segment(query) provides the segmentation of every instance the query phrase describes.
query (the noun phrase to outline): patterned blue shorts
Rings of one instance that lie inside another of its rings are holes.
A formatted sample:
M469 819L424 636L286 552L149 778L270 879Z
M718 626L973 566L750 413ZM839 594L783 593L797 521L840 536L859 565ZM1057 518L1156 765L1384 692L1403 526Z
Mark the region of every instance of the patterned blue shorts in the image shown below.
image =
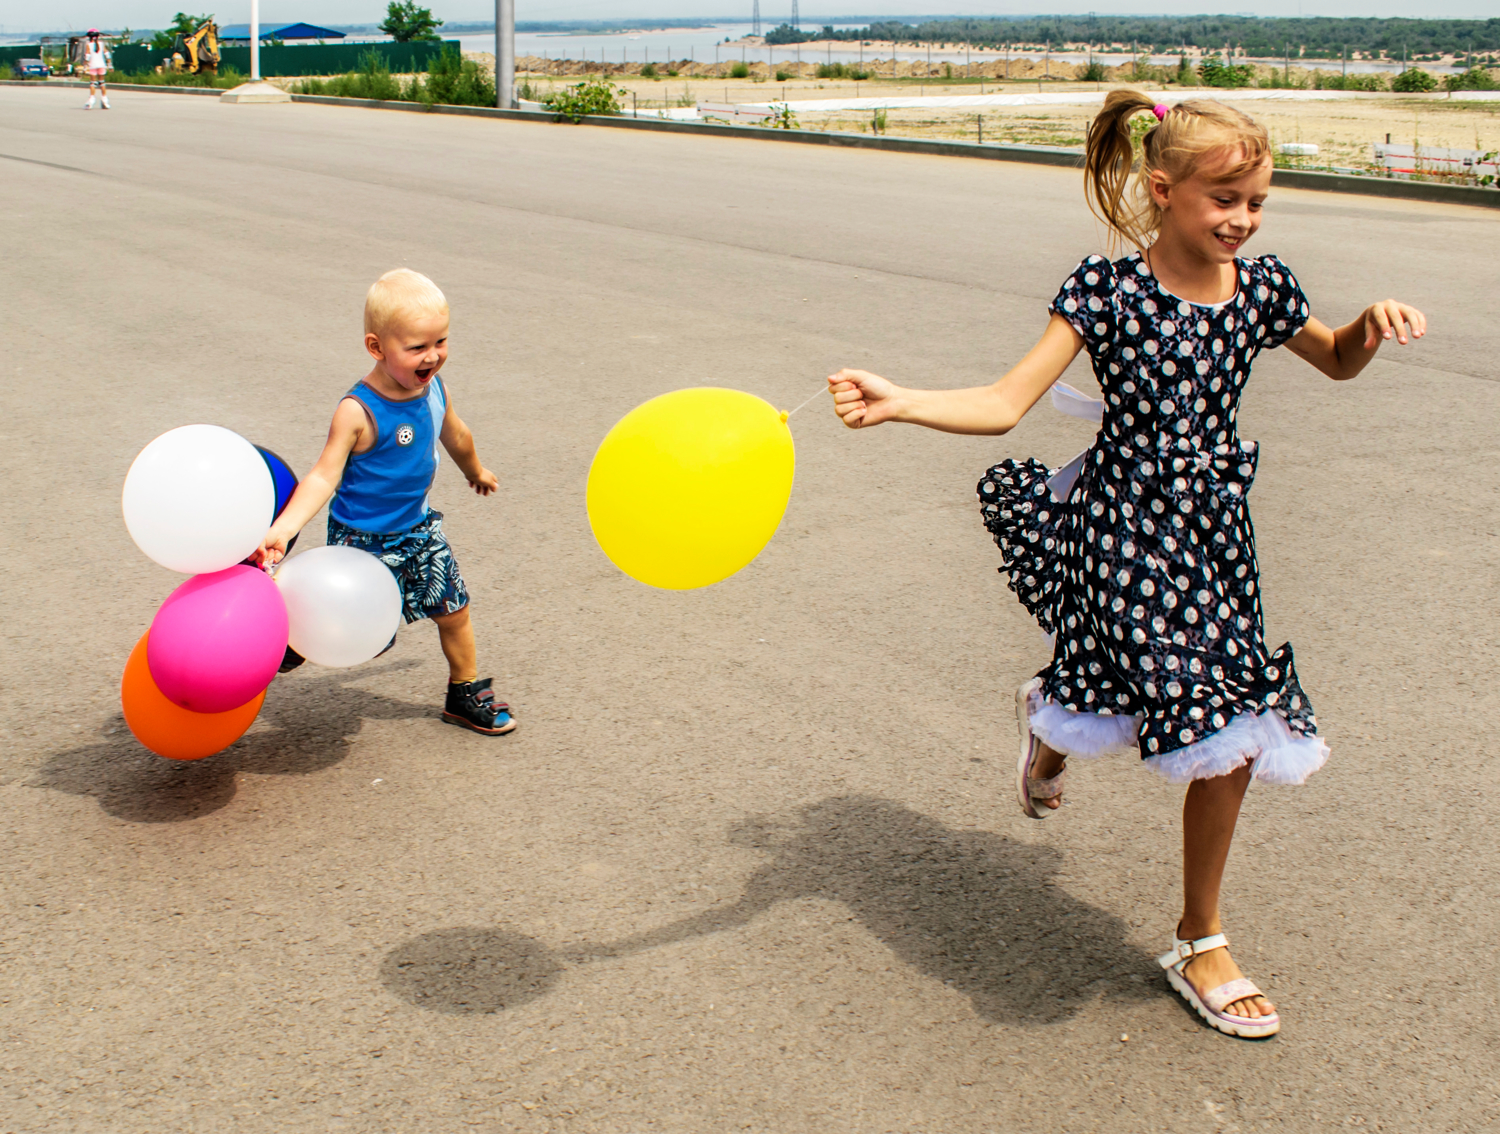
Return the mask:
M442 513L430 509L423 521L405 532L386 534L371 533L349 527L329 517L326 543L357 547L379 557L394 573L402 594L404 619L408 623L434 616L454 613L468 605L469 595L447 540L441 529Z

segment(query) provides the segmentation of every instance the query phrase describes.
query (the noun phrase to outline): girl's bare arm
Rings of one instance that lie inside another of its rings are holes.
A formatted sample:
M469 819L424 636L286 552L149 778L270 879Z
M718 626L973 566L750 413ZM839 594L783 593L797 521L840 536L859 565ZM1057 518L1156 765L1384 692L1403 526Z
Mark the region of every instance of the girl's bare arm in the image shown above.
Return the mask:
M1006 434L1061 376L1085 344L1078 332L1061 316L1053 314L1041 339L1014 368L991 386L956 390L916 390L899 387L879 376L863 371L846 369L828 377L838 415L849 428L862 428L888 421L903 421L950 433L994 435Z
M1313 318L1287 342L1288 349L1334 380L1348 380L1358 375L1375 355L1383 341L1393 339L1402 345L1425 334L1426 322L1423 312L1391 298L1370 306L1355 320L1335 330Z

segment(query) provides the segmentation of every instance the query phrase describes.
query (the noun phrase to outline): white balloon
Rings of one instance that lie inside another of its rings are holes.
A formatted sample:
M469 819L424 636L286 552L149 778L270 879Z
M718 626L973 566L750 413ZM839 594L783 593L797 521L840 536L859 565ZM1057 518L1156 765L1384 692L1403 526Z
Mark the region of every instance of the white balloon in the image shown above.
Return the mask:
M371 659L387 647L402 621L402 597L393 573L379 558L361 549L337 544L315 548L285 560L274 576L281 589L288 610L291 648L310 661L329 667L349 667Z
M229 429L200 423L174 429L156 438L139 453L125 479L121 505L128 531L141 550L160 565L187 575L214 572L236 565L257 549L275 512L275 486L266 462L252 444Z

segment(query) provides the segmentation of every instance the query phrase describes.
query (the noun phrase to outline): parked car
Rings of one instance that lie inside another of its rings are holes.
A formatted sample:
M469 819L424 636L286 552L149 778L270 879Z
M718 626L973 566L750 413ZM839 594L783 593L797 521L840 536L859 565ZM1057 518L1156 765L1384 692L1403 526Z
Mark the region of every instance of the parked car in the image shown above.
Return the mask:
M19 79L30 79L34 78L45 79L50 76L50 68L39 58L13 60L12 69L14 76Z

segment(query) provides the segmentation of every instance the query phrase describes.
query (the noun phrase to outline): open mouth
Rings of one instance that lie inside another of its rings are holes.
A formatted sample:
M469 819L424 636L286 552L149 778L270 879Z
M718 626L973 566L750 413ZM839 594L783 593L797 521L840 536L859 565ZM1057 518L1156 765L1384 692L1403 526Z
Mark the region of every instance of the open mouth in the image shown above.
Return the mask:
M1230 249L1237 249L1243 242L1244 237L1220 233L1214 233L1216 239Z
M416 376L420 381L425 382L429 379L433 372L433 368L420 368L415 371Z

